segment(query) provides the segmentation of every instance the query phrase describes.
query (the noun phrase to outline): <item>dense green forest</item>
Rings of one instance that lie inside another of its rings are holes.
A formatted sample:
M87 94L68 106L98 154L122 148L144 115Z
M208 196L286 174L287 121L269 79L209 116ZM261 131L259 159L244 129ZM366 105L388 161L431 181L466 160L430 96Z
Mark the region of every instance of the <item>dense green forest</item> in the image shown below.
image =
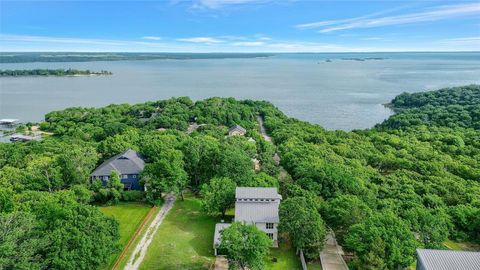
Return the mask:
M388 128L399 128L419 125L457 127L480 129L480 94L478 90L478 86L472 85L459 88L448 88L435 91L423 92L410 94L404 93L398 96L392 101L390 105L397 113L381 125Z
M82 75L86 76L91 75L112 75L112 73L108 71L103 70L99 72L92 71L88 70L66 69L32 69L30 70L0 70L0 77L8 77L31 76L67 76Z
M351 132L328 131L319 126L287 117L269 102L214 98L195 102L185 97L133 105L126 104L112 105L101 108L72 108L48 113L40 126L42 130L55 133L38 142L0 144L0 242L0 265L7 269L94 269L105 262L109 254L117 250L118 226L115 220L103 216L93 204L115 203L121 200L144 199L154 204L160 202L160 192L180 193L187 188L205 197L204 205L208 213L222 215L232 199L227 196L217 196L219 191L233 190L233 186L278 186L284 198L280 209L282 237L289 238L296 247L302 248L309 259L317 258L327 226L335 231L341 244L354 257L349 263L353 269L395 269L408 266L414 261L415 249L419 247L440 248L446 239L480 242L480 133L478 125L480 86L468 86L414 94L402 94L392 101L396 114L375 128ZM90 172L104 160L129 148L139 151L148 161L141 179L148 188L146 193L123 191L116 174L106 187L89 181ZM275 143L265 142L258 132L257 115L264 116L266 126ZM228 127L238 123L247 129L247 136L225 137ZM281 157L281 164L292 177L279 177L279 168L272 157L277 151ZM448 106L455 106L469 115L457 124L457 113ZM261 168L258 173L252 169L252 157L260 160ZM186 132L192 121L202 125L190 134ZM433 118L433 109L445 115L440 119Z

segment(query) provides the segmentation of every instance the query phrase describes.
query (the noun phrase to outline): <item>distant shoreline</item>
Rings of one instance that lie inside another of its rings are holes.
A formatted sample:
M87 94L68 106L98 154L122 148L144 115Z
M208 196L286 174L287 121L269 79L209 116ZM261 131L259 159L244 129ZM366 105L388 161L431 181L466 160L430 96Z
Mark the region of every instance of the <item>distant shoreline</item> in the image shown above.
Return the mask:
M107 61L150 60L185 60L208 59L238 59L261 58L266 58L276 55L272 53L83 53L47 52L49 53L43 52L33 53L35 52L3 53L0 52L0 63L24 63L47 62L84 62Z
M94 71L87 70L67 69L25 69L21 70L0 70L0 77L70 77L101 76L112 75L112 72L103 70L98 72Z

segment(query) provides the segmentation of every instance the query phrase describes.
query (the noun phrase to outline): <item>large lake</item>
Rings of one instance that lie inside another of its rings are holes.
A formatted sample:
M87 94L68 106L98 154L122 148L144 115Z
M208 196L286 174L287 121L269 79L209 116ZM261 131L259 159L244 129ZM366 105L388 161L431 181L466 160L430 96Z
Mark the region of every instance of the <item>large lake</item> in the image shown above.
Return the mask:
M400 93L429 90L445 87L480 83L480 53L388 53L346 54L281 54L266 58L234 59L126 61L112 62L81 62L0 64L0 69L63 68L89 69L95 71L106 70L113 72L113 76L89 77L40 77L0 78L0 118L18 118L24 122L42 120L45 113L73 106L102 106L112 103L135 103L181 96L188 96L195 100L216 96L249 99L268 100L290 116L322 125L326 128L348 130L371 127L389 116L392 112L382 105ZM387 58L382 60L342 60L342 58L365 58L369 57Z

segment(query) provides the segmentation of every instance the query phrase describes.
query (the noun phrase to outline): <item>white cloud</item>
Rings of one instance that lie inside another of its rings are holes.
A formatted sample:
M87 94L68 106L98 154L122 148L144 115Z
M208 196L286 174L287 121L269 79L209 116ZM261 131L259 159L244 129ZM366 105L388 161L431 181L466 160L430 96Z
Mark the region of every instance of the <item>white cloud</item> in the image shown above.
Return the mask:
M162 38L157 36L143 36L142 39L147 40L153 40L155 41L162 40Z
M246 40L247 38L243 36L229 35L226 35L218 37L222 39L233 40Z
M355 18L336 20L321 21L297 25L297 27L302 29L309 28L323 28L318 32L325 33L332 32L341 30L361 28L369 28L394 25L410 24L420 22L437 21L457 17L472 15L480 15L480 3L471 3L469 4L453 5L436 7L422 12L413 13L394 16L390 16L378 17L378 14L373 14Z
M176 40L178 41L195 43L214 44L222 43L225 41L216 38L210 37L193 37L189 38L181 38Z
M0 34L0 40L7 41L31 42L57 43L74 44L78 44L101 45L110 45L115 46L122 45L124 41L114 40L94 39L74 38L52 37L42 36L20 35L14 35Z
M232 45L237 46L245 46L250 47L257 46L261 46L265 45L265 42L259 41L247 41L243 42L238 42L232 43Z

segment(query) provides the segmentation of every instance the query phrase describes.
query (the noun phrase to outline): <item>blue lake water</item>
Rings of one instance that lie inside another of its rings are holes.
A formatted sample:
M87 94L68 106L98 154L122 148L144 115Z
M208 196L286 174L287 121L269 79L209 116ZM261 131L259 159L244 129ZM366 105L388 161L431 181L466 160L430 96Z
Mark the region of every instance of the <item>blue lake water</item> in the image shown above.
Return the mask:
M371 127L389 116L392 112L382 105L404 91L410 92L421 91L453 86L480 83L480 53L353 53L281 54L266 58L234 59L170 60L99 62L30 63L0 64L0 69L63 68L89 69L95 71L106 70L113 72L113 76L89 77L40 77L0 78L0 118L18 118L24 122L42 120L45 113L73 106L97 107L113 103L135 103L181 96L189 96L195 100L216 96L246 99L268 100L277 106L289 116L319 124L328 129L350 130ZM342 58L372 58L386 58L379 60L343 60Z

